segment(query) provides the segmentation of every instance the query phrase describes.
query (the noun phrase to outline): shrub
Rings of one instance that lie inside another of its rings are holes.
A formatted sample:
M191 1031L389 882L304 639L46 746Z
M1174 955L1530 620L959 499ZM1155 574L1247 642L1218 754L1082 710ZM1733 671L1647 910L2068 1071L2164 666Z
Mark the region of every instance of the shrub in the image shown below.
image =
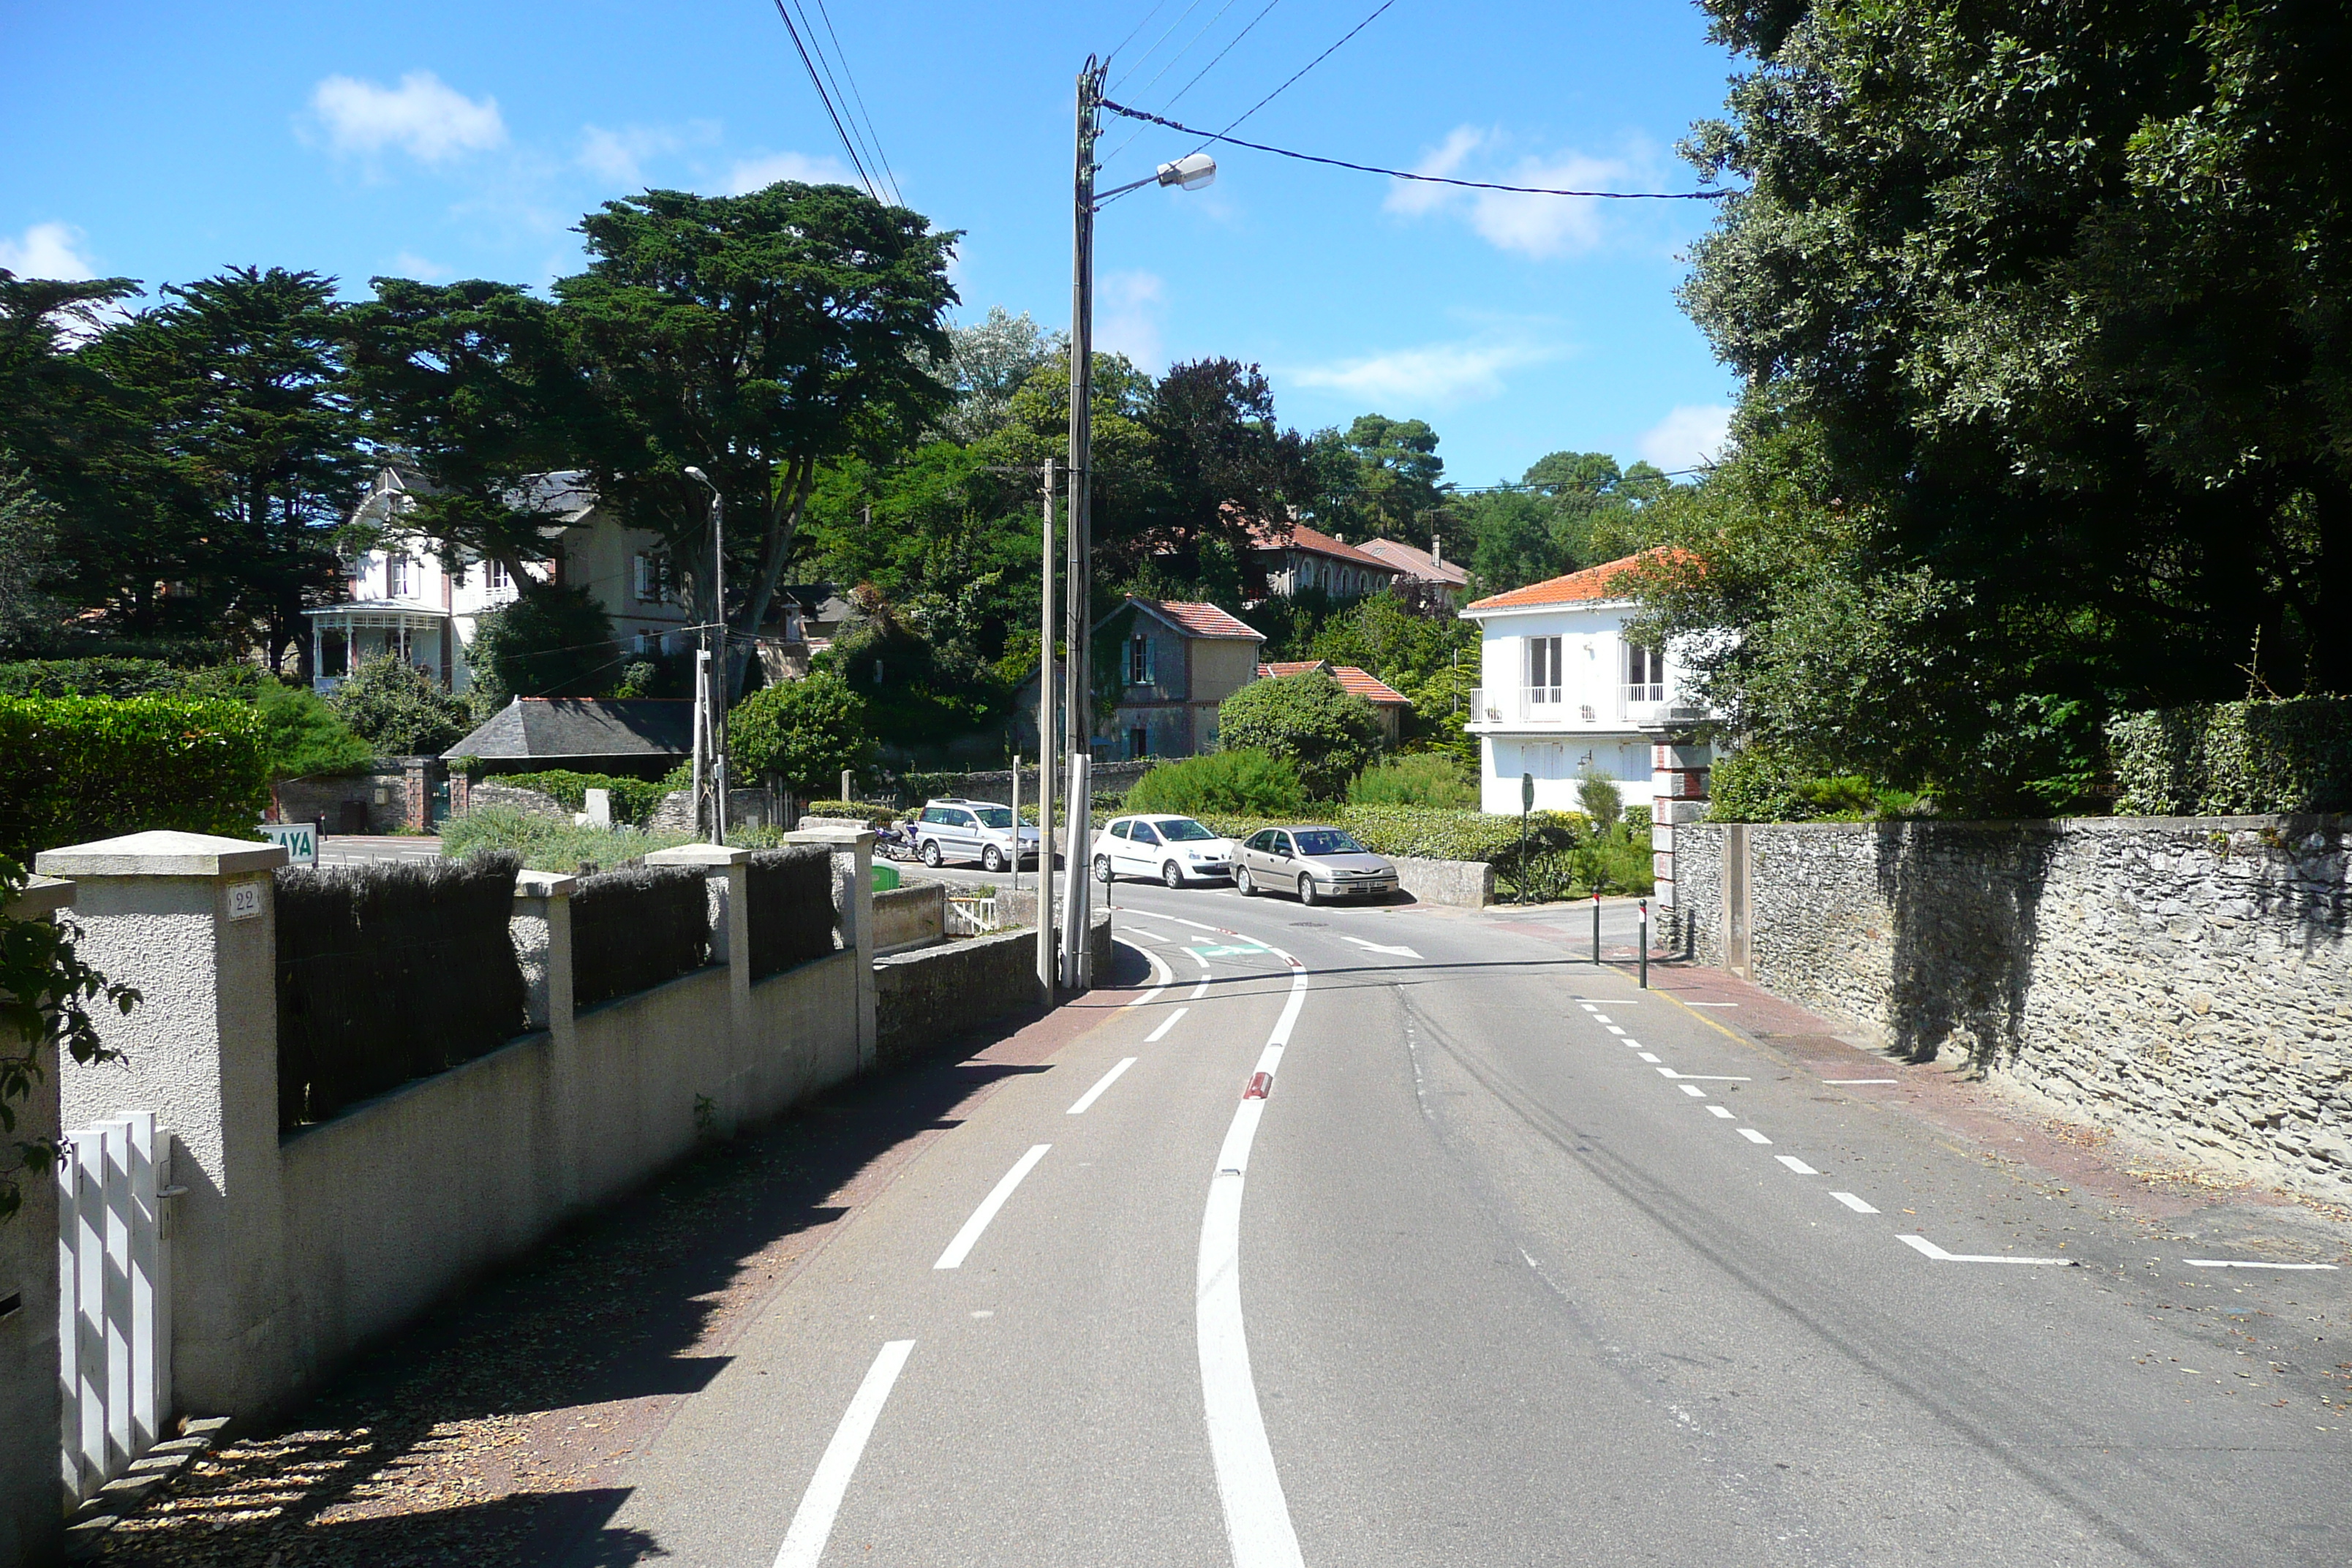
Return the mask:
M1349 785L1348 799L1351 804L1407 805L1475 810L1480 805L1478 786L1469 772L1454 755L1432 752L1391 758L1365 770Z
M1753 747L1716 762L1709 772L1709 821L1720 822L1858 821L1907 812L1918 798L1906 792L1883 788L1863 775L1813 775L1780 752Z
M1580 781L1578 787L1579 803L1584 813L1599 829L1605 830L1615 826L1622 813L1622 795L1614 783L1597 774L1588 773Z
M1206 812L1271 816L1305 811L1308 800L1297 769L1290 760L1258 749L1223 752L1155 765L1137 782L1118 808L1129 811L1174 813L1196 816Z
M575 1006L583 1007L649 989L704 966L709 958L709 918L706 872L699 867L636 867L583 877L571 900Z
M742 700L729 714L729 742L737 775L747 782L767 774L781 775L795 792L808 795L837 787L842 772L870 767L876 747L866 723L866 703L836 670L823 668L800 679L765 688Z
M1369 701L1346 691L1327 671L1317 669L1293 676L1255 681L1241 688L1221 704L1218 726L1223 750L1261 749L1293 761L1311 797L1324 801L1341 797L1349 783L1378 754L1382 736L1380 720Z
M819 846L798 846L753 854L747 867L748 916L752 976L755 981L834 952L836 946L831 852Z
M609 616L586 589L541 586L530 589L501 609L478 618L477 634L466 652L475 685L497 707L516 696L591 697L603 694L615 685L614 635Z
M602 829L507 807L485 806L446 821L440 833L444 858L464 858L485 852L510 851L520 856L525 869L576 874L583 866L607 867L625 865L656 850L698 841L692 832L652 833L631 827Z
M268 761L263 724L251 705L225 700L0 697L0 854L29 864L37 850L148 829L173 829L250 839L266 801Z
M2352 699L2311 697L2283 700L2192 705L2117 717L2106 730L2121 813L2149 816L2278 814L2352 811Z
M895 807L866 803L827 799L806 802L802 807L803 816L860 822L877 830L897 821L900 814Z
M255 706L268 738L272 780L316 777L354 773L368 767L375 752L309 687L290 686L271 679L260 686Z
M549 769L536 773L487 775L486 782L540 792L556 800L572 812L584 811L587 789L601 788L610 791L610 805L615 825L642 826L650 818L672 787L668 783Z
M407 664L395 654L388 653L363 660L329 700L337 715L380 755L433 754L446 750L475 727L467 701L444 690L431 674Z
M527 1028L525 984L509 932L517 857L481 855L462 862L407 861L349 868L286 868L277 872L278 1118L282 1131L325 1120L358 1101L492 1051Z

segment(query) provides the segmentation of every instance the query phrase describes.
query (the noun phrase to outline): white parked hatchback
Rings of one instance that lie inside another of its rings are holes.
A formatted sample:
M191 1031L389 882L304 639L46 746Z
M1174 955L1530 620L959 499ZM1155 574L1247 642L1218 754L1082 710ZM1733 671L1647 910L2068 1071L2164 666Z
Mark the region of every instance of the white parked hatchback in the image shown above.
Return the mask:
M1113 818L1095 836L1091 863L1096 879L1105 882L1118 875L1155 878L1172 889L1196 881L1230 879L1234 845L1191 817L1172 815L1139 815Z

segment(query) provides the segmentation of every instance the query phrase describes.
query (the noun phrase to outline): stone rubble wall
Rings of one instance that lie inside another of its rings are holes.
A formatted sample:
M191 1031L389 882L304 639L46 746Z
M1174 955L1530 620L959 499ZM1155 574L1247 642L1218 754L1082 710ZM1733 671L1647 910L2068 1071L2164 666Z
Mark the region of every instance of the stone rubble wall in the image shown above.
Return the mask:
M2352 892L2347 882L2352 818L2272 817L2084 819L2006 824L1934 823L1748 825L1751 973L1774 994L1866 1028L1911 1058L1957 1058L2050 1097L2072 1113L2244 1174L2340 1201L2352 1201ZM1700 963L1725 964L1724 825L1696 824L1680 829L1682 900L1673 937Z

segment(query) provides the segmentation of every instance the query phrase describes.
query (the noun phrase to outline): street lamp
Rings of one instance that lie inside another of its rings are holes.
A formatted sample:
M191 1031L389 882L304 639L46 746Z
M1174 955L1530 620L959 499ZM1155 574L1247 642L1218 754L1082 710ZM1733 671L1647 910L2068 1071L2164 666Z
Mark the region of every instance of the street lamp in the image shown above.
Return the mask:
M704 625L701 648L698 654L694 747L694 786L697 828L708 822L711 842L723 842L727 829L728 802L725 750L725 692L728 677L723 568L723 496L701 468L688 466L682 472L709 491L713 543L713 617L719 631L718 668L712 669L710 625ZM714 674L720 684L715 694L710 688ZM705 819L706 787L709 810ZM703 759L709 759L707 775Z
M1091 726L1091 686L1088 670L1091 541L1090 422L1094 218L1106 201L1148 184L1195 191L1214 181L1215 160L1198 151L1160 166L1151 175L1098 194L1095 188L1095 152L1107 66L1091 56L1077 79L1076 142L1075 176L1073 305L1068 453L1069 478L1068 535L1065 571L1065 637L1067 652L1064 742L1071 770L1067 809L1067 872L1062 917L1062 973L1066 985L1080 990L1091 984L1089 925L1091 893L1085 863L1090 853L1088 758ZM1054 638L1049 610L1045 619L1040 685L1050 691ZM1041 925L1051 917L1043 901L1052 879L1041 877Z

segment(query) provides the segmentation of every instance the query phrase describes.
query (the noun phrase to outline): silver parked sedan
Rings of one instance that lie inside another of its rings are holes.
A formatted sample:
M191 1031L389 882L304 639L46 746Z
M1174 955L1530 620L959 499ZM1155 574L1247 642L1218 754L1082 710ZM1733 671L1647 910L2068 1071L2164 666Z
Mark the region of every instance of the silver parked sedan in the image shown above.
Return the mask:
M1334 897L1370 897L1395 892L1400 883L1392 863L1365 848L1343 830L1322 825L1264 829L1244 840L1235 857L1234 886L1244 897L1262 892L1293 891L1308 906Z

